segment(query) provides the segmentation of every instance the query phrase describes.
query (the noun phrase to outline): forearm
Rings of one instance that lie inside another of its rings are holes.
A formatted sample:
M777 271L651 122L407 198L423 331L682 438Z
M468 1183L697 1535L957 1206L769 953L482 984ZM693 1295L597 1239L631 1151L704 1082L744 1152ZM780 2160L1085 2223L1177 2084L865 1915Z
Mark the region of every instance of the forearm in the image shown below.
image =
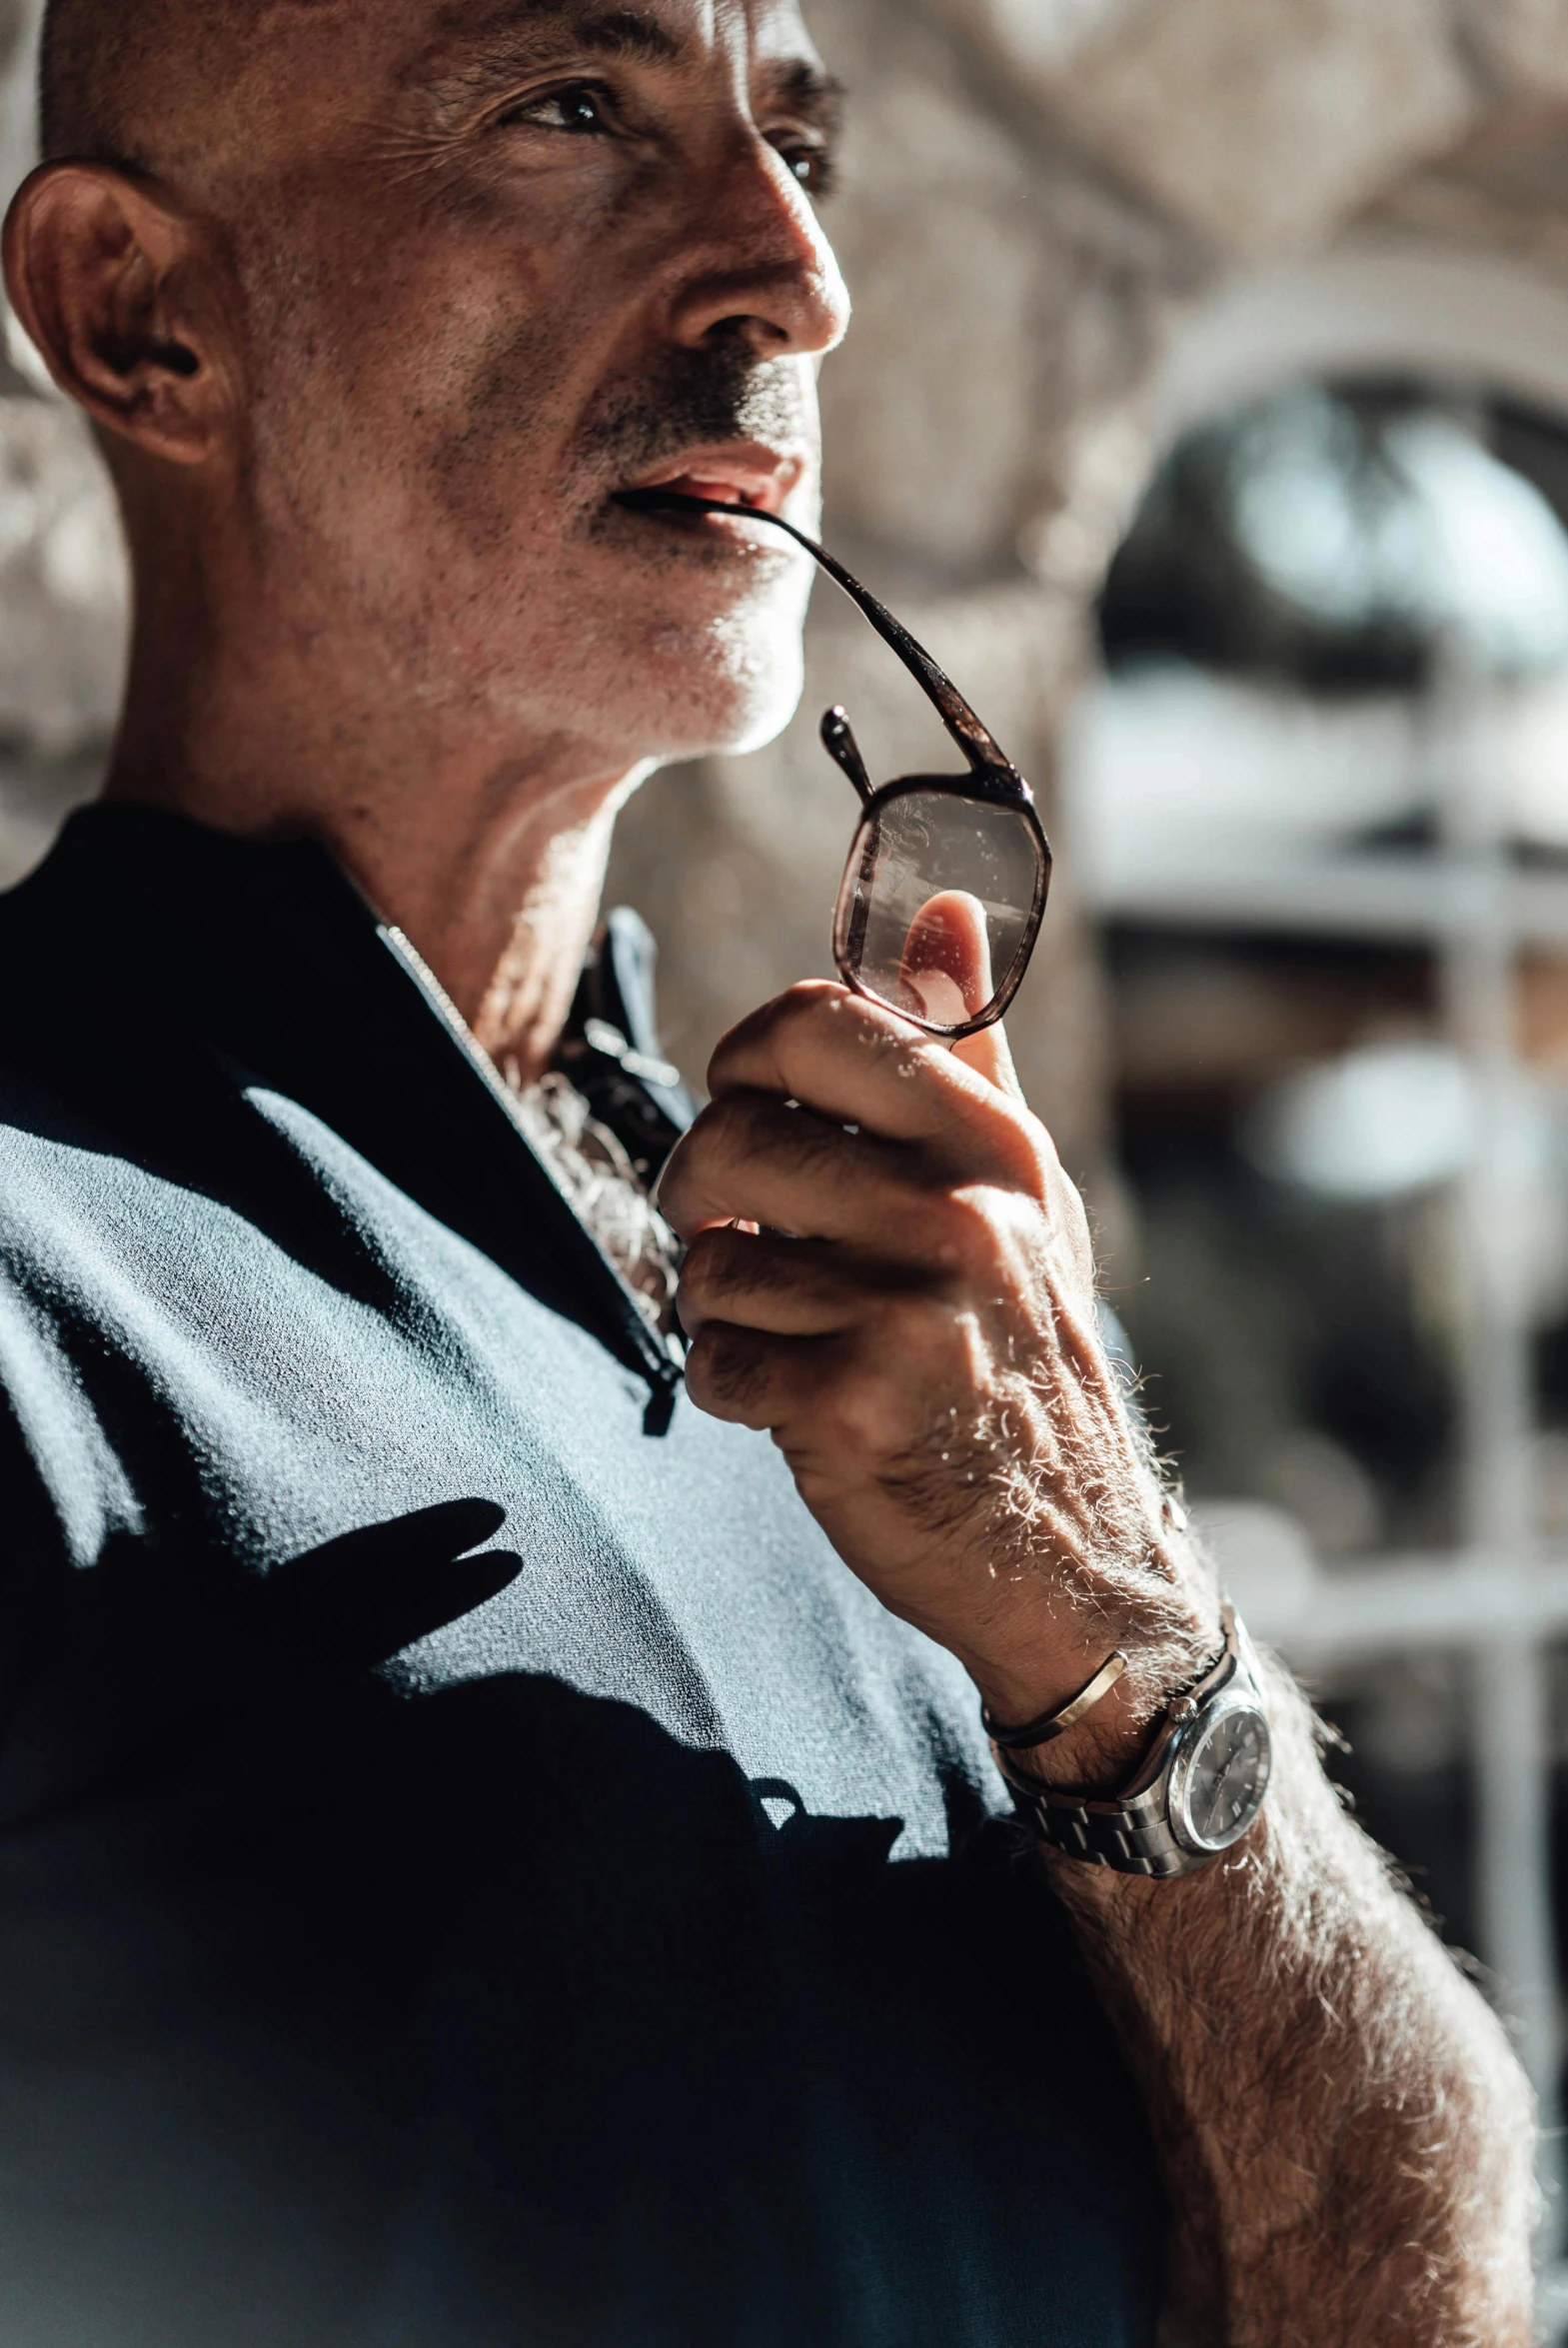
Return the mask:
M1320 1768L1307 1706L1281 1672L1271 1694L1277 1767L1262 1818L1235 1851L1194 1876L1158 1884L1057 1858L1047 1862L1144 2090L1172 2203L1173 2234L1168 2336L1173 2348L1520 2348L1532 2338L1529 2259L1535 2122L1529 2090L1496 2021L1343 1807Z

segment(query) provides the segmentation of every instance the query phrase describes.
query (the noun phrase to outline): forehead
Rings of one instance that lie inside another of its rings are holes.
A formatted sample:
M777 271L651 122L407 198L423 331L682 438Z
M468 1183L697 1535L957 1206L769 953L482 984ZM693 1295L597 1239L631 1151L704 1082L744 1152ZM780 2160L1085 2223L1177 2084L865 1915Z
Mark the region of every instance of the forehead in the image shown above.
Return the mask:
M795 0L238 0L244 31L237 31L232 0L194 0L196 33L179 86L184 103L171 109L167 88L160 99L166 156L207 184L214 201L231 213L254 200L267 221L280 201L295 202L307 178L336 185L370 153L403 167L411 140L442 148L480 104L525 77L571 72L608 58L684 82L708 97L717 78L736 99L830 89Z
M795 0L413 0L417 45L405 68L415 74L471 51L499 46L546 49L564 46L695 67L722 58L734 66L766 66L817 57Z

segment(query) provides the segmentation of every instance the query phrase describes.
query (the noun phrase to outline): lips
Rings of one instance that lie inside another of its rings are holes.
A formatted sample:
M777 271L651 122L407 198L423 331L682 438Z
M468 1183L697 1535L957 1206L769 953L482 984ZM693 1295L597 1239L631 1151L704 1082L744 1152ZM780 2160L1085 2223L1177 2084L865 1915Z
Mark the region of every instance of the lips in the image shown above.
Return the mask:
M625 484L626 490L657 490L734 507L739 512L781 513L805 469L801 457L773 450L758 443L727 448L689 451Z
M713 475L690 472L676 475L648 485L671 493L733 506L739 511L775 510L764 506L764 499L756 492Z

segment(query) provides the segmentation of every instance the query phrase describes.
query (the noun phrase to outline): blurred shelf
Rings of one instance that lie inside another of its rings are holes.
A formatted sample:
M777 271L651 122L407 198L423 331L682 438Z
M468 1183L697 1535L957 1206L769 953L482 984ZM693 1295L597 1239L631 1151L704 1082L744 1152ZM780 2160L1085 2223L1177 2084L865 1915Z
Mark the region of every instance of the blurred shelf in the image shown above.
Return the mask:
M1540 1642L1568 1635L1568 1552L1548 1552L1532 1563L1477 1552L1394 1555L1314 1574L1308 1589L1295 1584L1272 1606L1266 1580L1248 1589L1242 1576L1235 1593L1251 1630L1295 1660L1309 1661L1418 1647L1470 1646L1501 1641Z
M1305 852L1295 859L1250 857L1177 860L1096 872L1090 859L1076 876L1089 906L1102 919L1176 928L1372 939L1381 944L1425 944L1480 931L1509 935L1526 944L1568 944L1568 870L1541 872L1425 852L1315 856Z

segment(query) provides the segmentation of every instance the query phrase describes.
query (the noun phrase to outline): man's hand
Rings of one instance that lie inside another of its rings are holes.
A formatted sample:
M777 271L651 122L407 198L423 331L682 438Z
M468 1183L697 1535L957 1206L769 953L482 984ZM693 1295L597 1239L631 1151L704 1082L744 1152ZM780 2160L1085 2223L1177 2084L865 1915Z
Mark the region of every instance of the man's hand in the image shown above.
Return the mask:
M1163 1699L1219 1648L1217 1604L1097 1335L1088 1229L1046 1134L1023 1106L995 1030L950 1053L895 1017L830 986L797 986L726 1039L711 1070L713 1101L669 1166L660 1202L692 1246L681 1294L693 1398L718 1415L772 1431L838 1551L885 1603L958 1653L999 1717L1019 1723L1065 1700L1117 1646L1132 1659L1124 1681L1075 1729L1028 1760L1054 1782L1111 1787L1124 1777ZM1284 1672L1268 1666L1276 1768L1261 1818L1228 1856L1182 1881L1155 1884L1053 1856L1046 1862L1143 2088L1173 2213L1165 2342L1199 2348L1523 2348L1530 2337L1531 2100L1498 2025L1335 1796L1320 1767L1309 1710ZM1027 1951L997 1952L1011 1994L1027 1993Z
M1148 1444L1097 1331L1091 1244L1081 1203L1044 1129L1023 1104L998 1030L951 1051L886 1011L829 984L801 984L744 1023L721 1044L710 1073L712 1102L672 1160L660 1188L660 1206L690 1246L678 1307L693 1344L687 1378L694 1400L718 1416L772 1431L839 1554L888 1606L957 1653L997 1717L1021 1722L1065 1702L1118 1646L1131 1662L1119 1689L1050 1754L1054 1776L1082 1783L1124 1775L1165 1695L1194 1676L1220 1647L1217 1600L1164 1496Z

